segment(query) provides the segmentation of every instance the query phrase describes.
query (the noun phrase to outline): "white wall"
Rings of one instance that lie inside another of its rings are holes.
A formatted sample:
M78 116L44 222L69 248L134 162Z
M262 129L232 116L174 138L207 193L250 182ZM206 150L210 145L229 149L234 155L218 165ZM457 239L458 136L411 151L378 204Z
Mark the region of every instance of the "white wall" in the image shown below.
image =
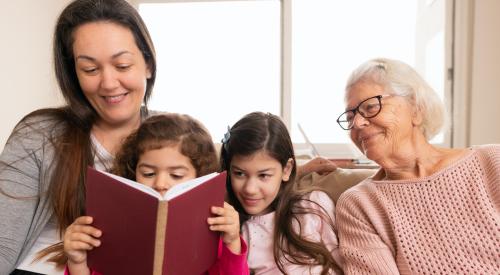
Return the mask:
M496 0L475 0L474 17L472 55L472 78L470 100L470 123L469 140L470 144L500 143L500 1Z
M71 0L2 0L0 4L0 33L1 37L0 52L2 63L0 75L1 90L0 95L0 150L2 149L14 125L27 113L41 107L56 106L62 102L53 73L51 54L52 40L52 33L57 16L61 10ZM475 0L467 3L472 15L470 26L471 33L470 50L457 53L471 56L470 66L466 63L456 62L456 65L466 64L460 68L454 68L458 71L466 71L467 75L455 80L455 89L467 90L468 95L462 107L458 108L461 113L455 116L463 119L456 119L457 128L466 128L460 133L462 142L454 143L460 146L489 143L500 143L500 0ZM461 82L462 78L467 78L470 83L467 87L457 87Z
M70 1L68 0L1 0L0 5L0 34L1 38L0 49L1 62L0 73L0 108L1 112L0 121L0 150L2 149L13 127L26 114L41 107L55 106L61 102L53 72L51 55L52 47L52 33L57 16L63 7Z

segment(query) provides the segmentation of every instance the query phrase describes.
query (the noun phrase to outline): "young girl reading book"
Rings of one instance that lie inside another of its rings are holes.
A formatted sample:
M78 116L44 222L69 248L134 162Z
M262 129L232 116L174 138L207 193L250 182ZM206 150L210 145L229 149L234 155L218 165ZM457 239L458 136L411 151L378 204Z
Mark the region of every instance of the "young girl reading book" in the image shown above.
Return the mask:
M136 132L132 133L125 141L120 152L116 156L113 173L136 181L151 187L163 194L171 187L191 179L211 173L217 170L217 157L211 137L204 127L199 122L188 116L170 113L151 117L144 121ZM221 232L221 238L224 245L220 246L219 257L214 266L209 270L207 274L248 274L248 267L246 261L246 243L240 239L239 215L230 204L224 202L224 207L212 207L211 211L216 217L209 218L207 222L210 230ZM99 246L100 244L99 238L102 234L100 230L92 226L92 217L83 216L76 219L72 225L66 230L64 237L64 250L68 257L67 269L71 275L86 274L100 274L95 271L91 271L87 265L87 251Z
M229 202L239 211L243 237L249 246L248 263L251 271L257 274L338 274L342 272L339 266L341 262L338 251L338 242L334 228L334 204L325 192L311 190L299 190L294 180L296 175L296 163L292 144L288 131L278 116L256 112L247 115L238 121L224 136L221 152L221 168L228 171L227 187Z

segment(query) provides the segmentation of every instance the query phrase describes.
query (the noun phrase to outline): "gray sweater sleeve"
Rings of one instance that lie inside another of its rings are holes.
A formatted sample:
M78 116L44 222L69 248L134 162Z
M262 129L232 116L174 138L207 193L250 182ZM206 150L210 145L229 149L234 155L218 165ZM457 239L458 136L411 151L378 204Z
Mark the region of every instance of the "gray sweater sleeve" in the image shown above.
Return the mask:
M0 274L9 274L20 262L26 255L52 215L52 211L47 195L48 181L51 173L50 169L53 158L53 148L47 140L47 136L54 132L55 122L46 117L35 117L19 123L5 146L0 156Z

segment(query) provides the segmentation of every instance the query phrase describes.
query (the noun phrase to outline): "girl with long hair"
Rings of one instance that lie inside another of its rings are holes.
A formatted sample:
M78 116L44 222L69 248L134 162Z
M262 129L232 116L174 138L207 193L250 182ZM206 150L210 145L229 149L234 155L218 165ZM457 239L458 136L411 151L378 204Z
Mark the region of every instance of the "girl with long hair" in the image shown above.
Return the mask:
M227 187L228 193L228 200L240 214L243 237L249 246L248 263L250 270L256 274L338 274L342 272L340 268L341 261L338 255L338 242L335 231L334 216L334 204L326 193L312 189L298 189L295 179L296 175L296 162L292 144L288 131L279 117L268 113L255 112L242 117L225 135L221 152L221 168L228 171Z

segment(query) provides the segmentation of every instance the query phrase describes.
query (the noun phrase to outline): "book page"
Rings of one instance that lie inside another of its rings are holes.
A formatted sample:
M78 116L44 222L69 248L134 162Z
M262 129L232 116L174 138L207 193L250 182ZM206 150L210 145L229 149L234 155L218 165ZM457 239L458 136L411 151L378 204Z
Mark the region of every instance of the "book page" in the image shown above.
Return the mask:
M148 194L159 199L159 200L163 200L161 194L152 188L148 186L129 179L112 174L107 172L102 171L98 171L129 186L133 188Z
M210 174L190 180L190 181L185 182L175 185L172 187L164 194L163 199L165 200L169 200L182 194L187 192L192 189L200 185L210 179L218 175L220 173L215 172Z

